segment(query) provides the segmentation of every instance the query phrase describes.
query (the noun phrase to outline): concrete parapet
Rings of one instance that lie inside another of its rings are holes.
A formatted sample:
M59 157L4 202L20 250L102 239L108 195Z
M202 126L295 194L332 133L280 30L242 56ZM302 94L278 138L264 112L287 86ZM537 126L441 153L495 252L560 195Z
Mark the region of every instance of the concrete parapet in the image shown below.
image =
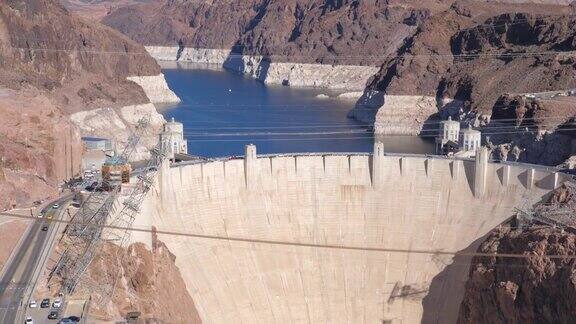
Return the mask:
M403 176L407 176L408 174L409 165L408 158L406 157L402 157L400 160L401 175Z
M255 145L250 144L245 146L244 172L246 188L253 188L256 181L257 173L258 172L257 167L258 160L257 159L257 153Z
M526 188L530 190L531 189L533 188L535 179L535 169L534 169L531 168L526 171Z
M459 179L461 171L463 168L463 164L461 160L453 160L451 163L451 175L453 180L455 181Z
M371 171L372 179L372 187L376 189L381 187L384 182L384 167L385 169L384 160L384 144L381 142L375 142L374 147L372 158L372 167Z
M434 159L429 158L425 160L426 168L426 174L429 178L430 177L434 170Z
M489 153L487 148L483 147L476 150L475 166L474 189L474 196L480 198L485 194L488 166L488 159Z
M502 174L502 184L504 187L508 187L510 182L511 167L510 165L506 165L503 167Z
M552 178L552 188L555 189L559 187L560 183L560 174L558 172L554 172Z

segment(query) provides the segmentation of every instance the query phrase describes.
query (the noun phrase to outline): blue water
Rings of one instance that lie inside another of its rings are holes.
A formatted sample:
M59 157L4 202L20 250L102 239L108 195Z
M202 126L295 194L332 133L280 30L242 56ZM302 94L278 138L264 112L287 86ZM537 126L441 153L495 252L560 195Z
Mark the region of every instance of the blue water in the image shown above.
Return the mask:
M256 145L258 153L327 152L371 152L373 144L373 135L369 130L369 126L345 117L355 103L333 99L321 99L316 97L320 92L334 97L337 93L315 89L265 85L251 78L220 69L211 69L180 65L163 69L170 88L183 100L180 104L166 107L160 111L168 119L173 117L184 124L184 130L190 154L212 157L243 155L245 145L251 143ZM384 137L385 150L391 152L432 153L432 145L414 137Z

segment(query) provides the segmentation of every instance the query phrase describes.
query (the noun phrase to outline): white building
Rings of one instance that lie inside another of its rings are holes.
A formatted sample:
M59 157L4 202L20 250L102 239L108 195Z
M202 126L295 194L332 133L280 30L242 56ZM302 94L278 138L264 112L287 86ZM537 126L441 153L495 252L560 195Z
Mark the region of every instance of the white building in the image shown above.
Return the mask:
M454 143L458 143L459 138L460 134L460 122L452 120L449 116L448 120L442 121L441 124L440 131L439 135L436 140L437 148L437 153L443 152L446 144L450 142Z
M172 117L171 121L164 124L164 128L162 133L160 135L160 141L162 150L166 153L168 158L174 159L175 154L188 154L187 146L187 142L184 136L183 127L183 123L177 122Z
M462 134L460 142L460 146L462 151L469 152L471 151L474 152L481 146L481 132L477 130L475 130L470 127L469 127L463 131Z
M447 121L442 121L442 132L441 137L442 135L442 140L446 142L449 141L458 142L460 131L460 122L456 121L453 121L450 116Z

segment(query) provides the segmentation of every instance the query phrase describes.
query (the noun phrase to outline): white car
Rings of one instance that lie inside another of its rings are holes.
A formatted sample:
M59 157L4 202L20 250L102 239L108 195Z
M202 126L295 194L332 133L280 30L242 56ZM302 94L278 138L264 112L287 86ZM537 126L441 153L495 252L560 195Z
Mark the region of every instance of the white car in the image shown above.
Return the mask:
M31 300L29 303L29 308L37 308L37 302L35 300Z
M61 299L60 298L56 298L53 303L52 306L54 308L60 308L62 303Z
M40 212L38 216L38 218L43 218L43 216L44 216L42 212Z
M23 323L28 324L33 324L33 320L32 317L28 316L25 320L25 322Z
M51 207L54 209L58 209L59 208L59 204L55 204Z

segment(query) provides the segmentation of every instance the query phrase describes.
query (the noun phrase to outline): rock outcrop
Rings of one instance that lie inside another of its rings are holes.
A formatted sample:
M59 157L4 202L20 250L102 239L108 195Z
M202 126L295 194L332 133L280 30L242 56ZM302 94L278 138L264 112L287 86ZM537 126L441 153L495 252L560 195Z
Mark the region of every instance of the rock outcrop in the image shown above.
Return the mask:
M139 3L150 2L154 0L61 0L62 5L63 5L68 9L81 16L88 18L88 19L99 20L108 14L116 8Z
M270 58L258 55L248 55L236 54L228 50L186 48L180 51L179 47L154 46L145 47L153 57L160 61L173 61L210 64L214 64L236 72L248 75L266 84L287 85L303 87L315 87L355 91L362 91L366 86L369 80L379 69L378 67L353 65L335 65L304 63L289 63L275 62Z
M166 1L120 8L103 18L104 23L119 30L138 42L150 46L149 52L158 59L222 64L227 68L248 74L267 83L352 90L363 90L386 57L394 54L405 38L412 34L418 23L433 13L446 7L445 1L429 1L424 4L410 1L390 1L374 2L313 0L269 1L255 0L232 3L217 0L209 3L193 1Z
M125 106L117 109L109 108L102 108L74 113L70 117L72 121L80 130L84 134L90 136L99 136L112 139L119 150L126 145L131 132L131 128L138 123L141 118L148 117L150 121L150 126L149 130L141 140L131 158L132 161L140 161L149 157L149 149L155 146L158 140L157 135L160 131L165 121L162 115L157 112L155 106L151 103L146 104Z
M417 95L435 97L439 100L454 99L462 103L464 112L490 115L499 97L505 93L523 93L562 89L568 89L575 86L575 77L569 72L574 68L570 56L570 42L573 32L567 26L573 24L568 7L562 6L515 4L496 4L492 5L469 1L457 1L446 11L434 15L420 25L413 37L409 38L396 57L383 64L368 90L383 92L387 95ZM415 106L409 111L416 114L422 111ZM439 104L438 111L443 108Z
M2 208L26 204L34 200L43 199L57 192L57 184L78 174L82 149L80 140L81 130L88 129L90 125L75 124L70 121L70 114L105 107L115 110L117 114L121 114L123 107L166 101L174 102L178 100L168 88L157 63L146 52L144 48L112 29L95 22L88 21L69 13L57 0L13 0L0 2L0 118L5 122L0 128L0 152L4 177L0 181L0 191L5 199L0 204Z
M117 282L116 289L108 304L103 307L94 304L91 310L91 316L107 320L119 320L125 318L128 312L141 312L140 320L149 323L167 323L196 324L201 322L194 303L187 290L179 269L175 264L175 257L162 241L158 240L154 234L151 249L142 243L135 243L124 249L110 243L104 243L86 273L84 281L77 289L76 294L83 297L94 292L82 290L91 285L112 285ZM92 296L97 299L102 296Z
M489 142L495 145L497 150L501 151L503 147L514 148L521 150L518 160L533 163L552 165L560 165L574 154L576 146L576 133L573 125L576 114L576 97L551 94L540 94L535 97L531 95L504 95L499 98L493 109L490 123L484 128L485 134L491 134ZM565 166L571 168L570 162Z
M576 266L572 258L553 258L549 255L574 255L576 251L576 234L548 226L535 225L521 229L505 226L492 231L481 245L478 251L482 253L493 253L530 255L530 258L478 257L473 259L464 299L460 308L458 323L571 323L576 309ZM574 193L568 194L567 188L560 188L549 201L562 204L568 199L572 199Z
M141 87L151 103L175 103L180 102L180 98L170 89L165 79L163 74L152 76L136 76L128 77L127 79L136 83Z

